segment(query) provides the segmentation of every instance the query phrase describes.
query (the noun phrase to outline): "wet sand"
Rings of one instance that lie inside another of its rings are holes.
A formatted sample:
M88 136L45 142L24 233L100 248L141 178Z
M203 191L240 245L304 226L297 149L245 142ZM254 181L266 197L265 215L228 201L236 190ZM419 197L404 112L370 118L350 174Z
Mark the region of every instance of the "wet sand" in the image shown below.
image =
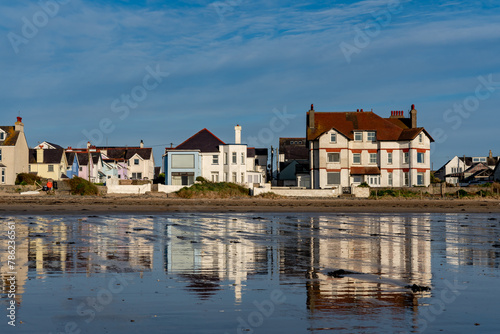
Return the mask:
M320 199L298 198L274 199L247 198L229 199L190 199L170 198L163 194L135 195L107 195L100 197L84 197L58 194L54 195L20 196L22 195L3 194L0 198L0 213L5 214L25 213L36 214L72 214L84 211L99 213L150 213L173 212L347 212L370 213L485 213L500 212L500 200L496 199L381 199Z

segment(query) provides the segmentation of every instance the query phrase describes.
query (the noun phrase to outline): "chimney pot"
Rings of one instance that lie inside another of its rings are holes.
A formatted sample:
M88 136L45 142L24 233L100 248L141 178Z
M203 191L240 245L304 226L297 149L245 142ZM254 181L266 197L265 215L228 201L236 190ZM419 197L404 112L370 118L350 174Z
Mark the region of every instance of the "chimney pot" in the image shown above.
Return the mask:
M22 117L17 117L17 122L22 122Z
M414 110L415 108L415 104L412 104L411 106L411 110Z
M363 109L360 109L360 112L363 112Z
M359 112L359 110L358 108L356 112Z
M311 110L314 110L314 106L315 105L311 104Z

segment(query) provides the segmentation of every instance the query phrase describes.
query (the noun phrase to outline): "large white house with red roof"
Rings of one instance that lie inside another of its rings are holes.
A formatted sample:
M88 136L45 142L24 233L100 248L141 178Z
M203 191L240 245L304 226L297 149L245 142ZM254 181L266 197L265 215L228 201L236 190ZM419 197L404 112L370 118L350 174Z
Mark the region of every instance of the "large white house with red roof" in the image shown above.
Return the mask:
M392 111L390 118L383 118L370 111L366 112L362 109L355 112L316 112L311 104L311 109L307 114L307 138L310 155L310 166L311 188L316 189L336 188L341 187L345 189L365 182L374 187L428 186L430 182L430 145L434 140L423 127L417 127L417 112L413 104L409 114L406 118L403 111Z
M186 140L176 147L166 148L163 157L163 169L165 172L165 185L183 185L188 186L193 184L199 175L210 181L215 182L231 182L246 185L262 184L266 182L266 176L267 150L265 160L256 154L266 149L248 148L246 144L241 144L241 128L238 124L235 128L235 142L232 144L226 144L211 132L205 128ZM263 166L259 166L259 161L262 161Z

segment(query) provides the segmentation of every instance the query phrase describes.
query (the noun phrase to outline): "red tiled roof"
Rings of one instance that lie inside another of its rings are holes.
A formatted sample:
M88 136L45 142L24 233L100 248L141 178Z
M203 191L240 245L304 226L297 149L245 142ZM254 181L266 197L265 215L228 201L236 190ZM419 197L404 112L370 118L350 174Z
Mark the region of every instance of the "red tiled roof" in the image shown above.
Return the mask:
M315 126L313 129L307 127L307 140L314 140L329 130L334 129L349 139L354 140L354 130L371 131L376 131L377 140L384 141L413 140L422 130L426 133L432 141L434 141L430 135L426 132L424 128L419 128L409 129L407 125L399 119L395 119L383 118L372 112L315 112L314 116ZM309 111L306 116L309 117Z
M350 172L351 175L377 175L381 174L380 169L377 167L351 167Z

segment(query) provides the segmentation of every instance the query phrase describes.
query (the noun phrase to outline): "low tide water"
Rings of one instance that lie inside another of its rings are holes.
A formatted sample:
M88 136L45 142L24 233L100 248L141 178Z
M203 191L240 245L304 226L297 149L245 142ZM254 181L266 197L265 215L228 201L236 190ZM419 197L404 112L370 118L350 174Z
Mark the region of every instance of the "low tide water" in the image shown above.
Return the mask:
M150 216L128 215L9 216L0 218L0 252L2 281L0 333L256 333L500 333L500 214L369 214L177 213ZM10 229L15 229L15 260L9 263L8 241ZM15 322L11 319L13 303Z

